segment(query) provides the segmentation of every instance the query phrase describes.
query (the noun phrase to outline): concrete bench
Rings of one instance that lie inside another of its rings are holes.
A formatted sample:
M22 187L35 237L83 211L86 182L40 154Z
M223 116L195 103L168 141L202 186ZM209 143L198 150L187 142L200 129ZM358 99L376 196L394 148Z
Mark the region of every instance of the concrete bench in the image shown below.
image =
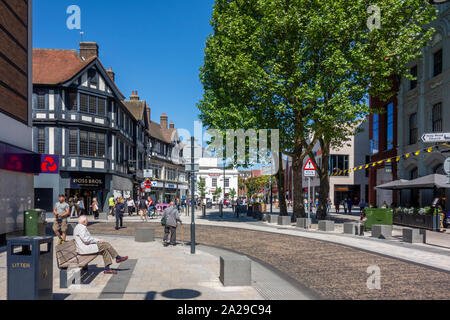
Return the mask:
M402 233L402 237L404 242L411 243L426 243L426 230L422 229L404 228L403 227Z
M312 224L312 219L310 218L298 218L296 223L296 227L299 228L310 229Z
M291 225L291 217L289 216L278 216L277 221L279 226L280 225Z
M137 227L135 230L135 242L139 242L144 243L151 242L155 241L155 232L154 228L148 227Z
M329 232L334 231L335 225L334 226L334 221L326 220L322 220L318 222L318 230L321 231Z
M364 235L364 231L363 226L359 223L352 222L348 223L344 223L344 229L343 227L344 234L359 235Z
M69 284L72 285L76 278L80 279L82 271L86 271L89 263L93 261L97 256L96 254L90 255L79 255L76 250L75 240L71 240L63 244L56 246L56 253L57 265L60 270L60 288L68 288ZM73 270L72 274L68 274L68 270L69 268Z
M392 237L392 233L393 227L390 225L372 225L372 237L378 238L381 239L388 239Z
M224 286L251 286L252 281L251 278L251 260L245 256L237 255L225 255L220 257L220 280Z

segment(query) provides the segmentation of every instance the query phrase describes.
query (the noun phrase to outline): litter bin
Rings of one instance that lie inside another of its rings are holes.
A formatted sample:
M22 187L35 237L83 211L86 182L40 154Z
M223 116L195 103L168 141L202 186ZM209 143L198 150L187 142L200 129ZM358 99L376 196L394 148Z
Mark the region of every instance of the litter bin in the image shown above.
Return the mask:
M393 210L391 209L377 208L370 208L365 210L367 219L365 223L365 231L370 231L373 224L374 225L393 225Z
M223 204L219 204L219 217L223 217Z
M202 214L204 218L206 215L206 205L203 205L202 208Z
M25 236L31 237L36 236L46 236L46 214L44 210L38 209L33 209L25 211L24 216L24 224Z
M8 240L7 249L7 300L51 300L53 295L53 237L22 237Z

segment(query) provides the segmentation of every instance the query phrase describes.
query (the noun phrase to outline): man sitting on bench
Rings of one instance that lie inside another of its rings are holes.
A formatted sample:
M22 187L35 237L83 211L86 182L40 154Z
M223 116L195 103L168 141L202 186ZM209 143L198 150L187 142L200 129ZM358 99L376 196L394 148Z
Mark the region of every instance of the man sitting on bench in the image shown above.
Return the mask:
M78 224L74 230L74 236L77 249L77 253L80 255L94 255L92 254L102 255L103 257L105 267L104 274L117 274L117 271L111 269L112 259L110 258L116 259L116 263L120 263L126 261L129 257L123 257L119 256L115 249L108 243L101 239L93 238L87 228L88 220L86 216L81 216L78 220Z

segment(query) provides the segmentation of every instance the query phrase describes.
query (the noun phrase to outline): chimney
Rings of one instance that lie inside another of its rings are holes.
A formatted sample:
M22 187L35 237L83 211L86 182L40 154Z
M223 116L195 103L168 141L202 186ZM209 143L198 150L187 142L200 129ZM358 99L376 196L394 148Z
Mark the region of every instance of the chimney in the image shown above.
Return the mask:
M93 42L80 42L80 56L85 60L87 60L92 57L98 57L99 53L99 48L97 43Z
M167 129L168 127L168 118L166 114L167 113L163 113L160 119L160 125L162 129Z
M139 101L140 99L138 95L138 91L132 91L132 95L130 96L130 100L133 101Z
M175 127L173 121L171 121L169 127L170 129L174 129Z
M151 119L151 110L148 104L147 105L147 112L148 120L150 123Z
M110 66L109 70L106 71L106 72L112 81L115 82L115 74Z

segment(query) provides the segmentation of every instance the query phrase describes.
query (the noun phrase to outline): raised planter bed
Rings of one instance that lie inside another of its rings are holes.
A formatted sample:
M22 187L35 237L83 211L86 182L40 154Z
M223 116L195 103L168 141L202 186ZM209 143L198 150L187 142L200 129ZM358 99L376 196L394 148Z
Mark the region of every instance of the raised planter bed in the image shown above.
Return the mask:
M393 217L393 222L395 225L399 225L411 227L427 229L432 230L433 228L433 216L431 215L416 215L412 214L396 213Z

